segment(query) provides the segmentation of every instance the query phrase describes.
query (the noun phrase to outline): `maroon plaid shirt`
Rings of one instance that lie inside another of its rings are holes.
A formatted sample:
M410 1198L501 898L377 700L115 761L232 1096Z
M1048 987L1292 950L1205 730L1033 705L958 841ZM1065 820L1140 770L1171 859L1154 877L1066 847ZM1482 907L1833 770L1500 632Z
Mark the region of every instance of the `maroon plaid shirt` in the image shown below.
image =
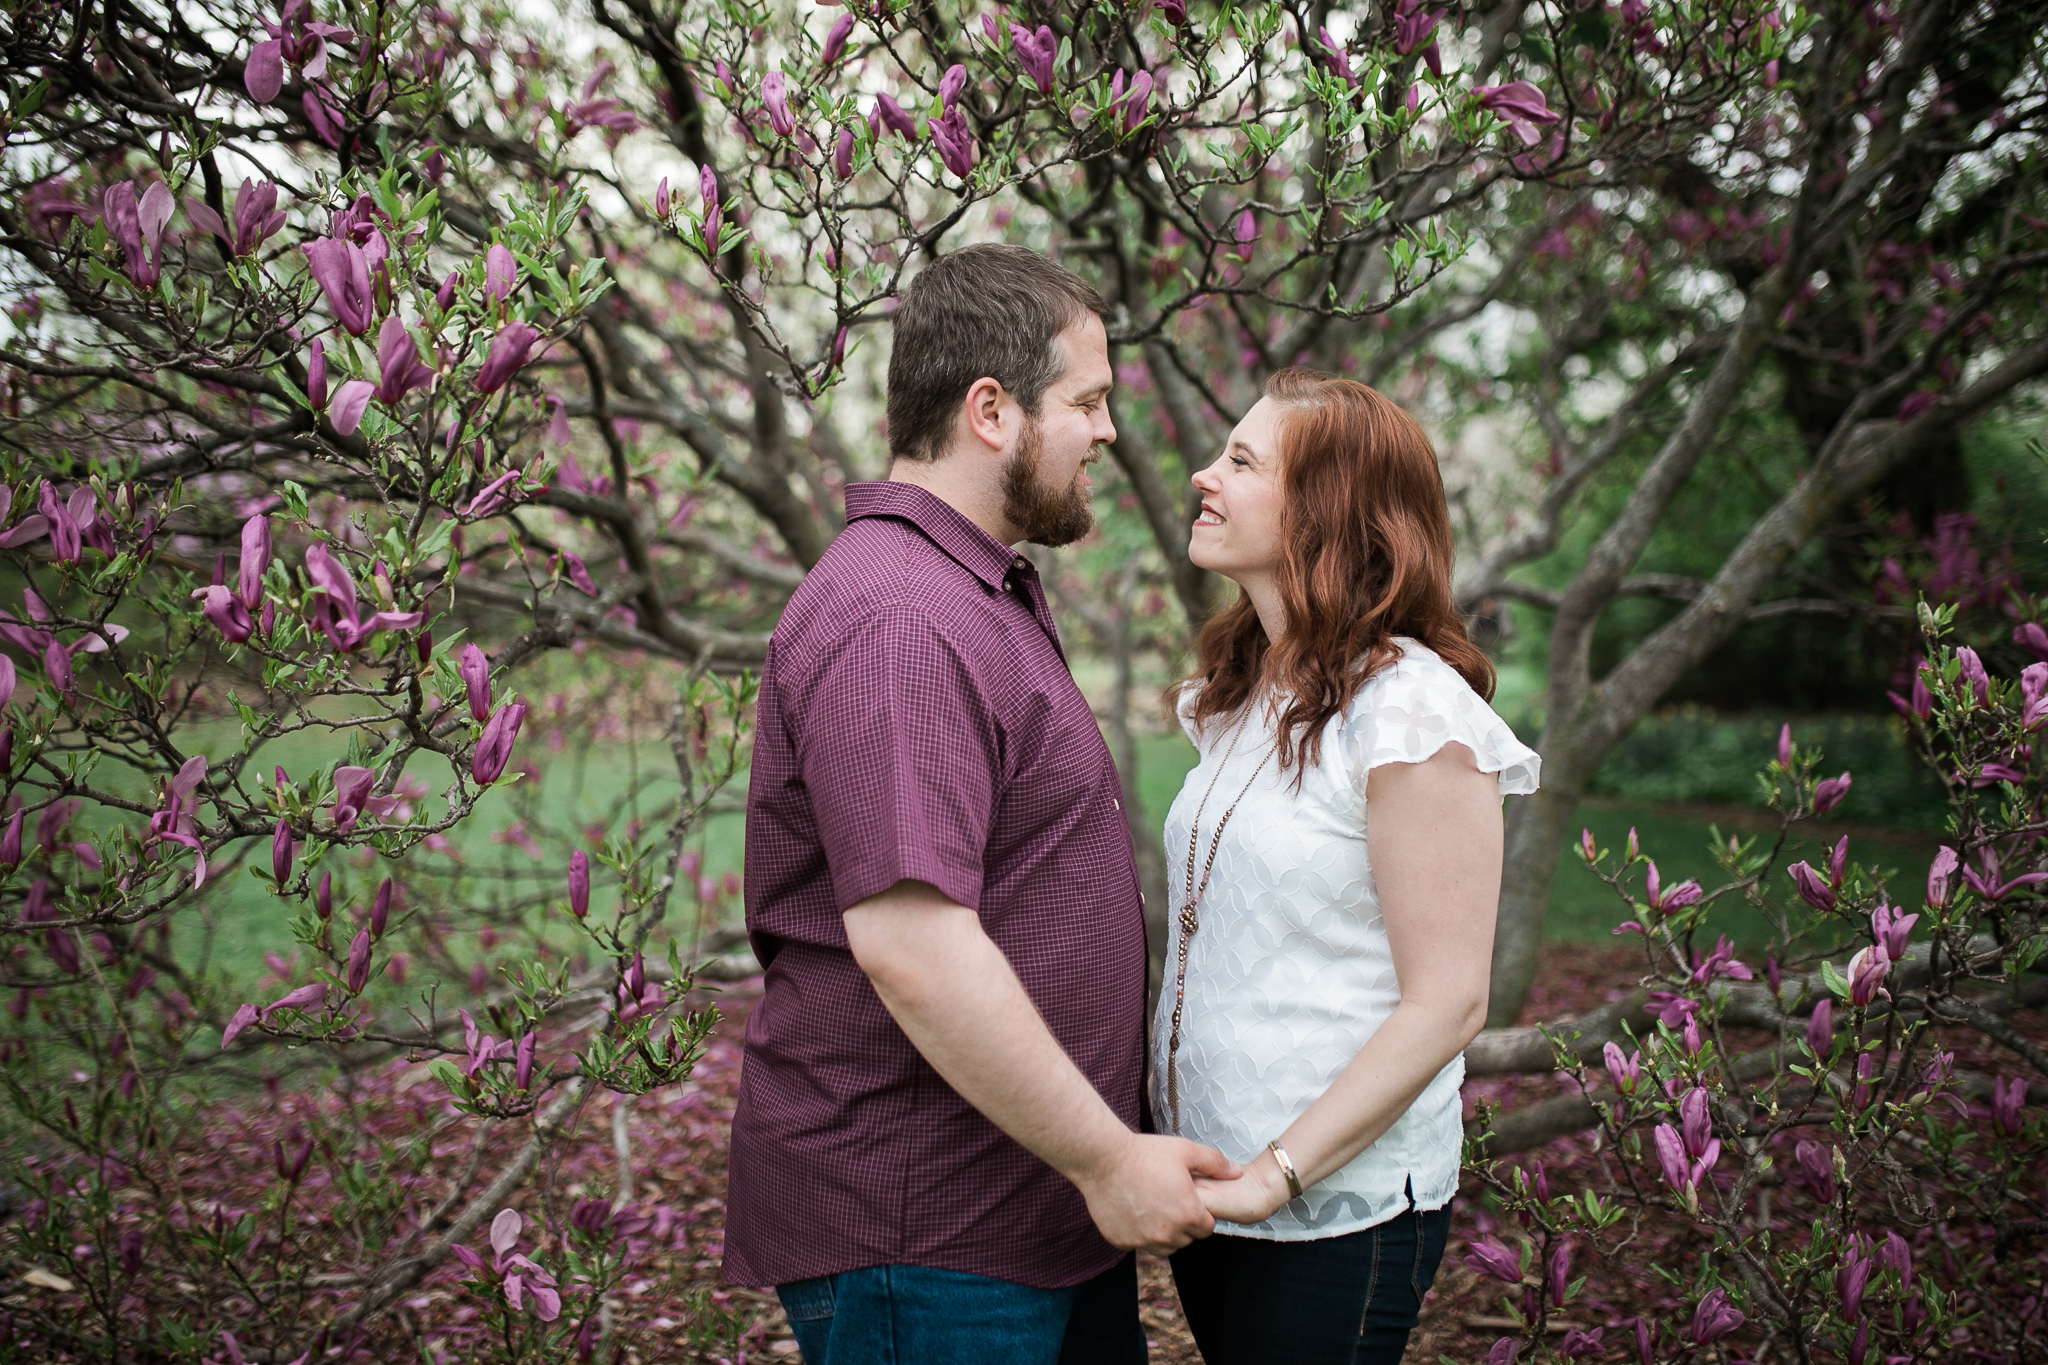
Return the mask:
M864 483L846 488L848 526L798 588L775 629L761 679L745 842L747 926L765 972L765 993L749 1017L741 1091L731 1137L724 1273L733 1282L764 1287L886 1263L972 1272L1045 1288L1075 1285L1110 1267L1120 1254L1096 1233L1077 1189L983 1118L932 1070L890 1016L849 951L842 912L904 879L923 880L977 913L1061 1045L1124 1121L1140 1125L1146 961L1142 908L1116 771L1089 706L1071 679L1035 569L937 497L910 484Z

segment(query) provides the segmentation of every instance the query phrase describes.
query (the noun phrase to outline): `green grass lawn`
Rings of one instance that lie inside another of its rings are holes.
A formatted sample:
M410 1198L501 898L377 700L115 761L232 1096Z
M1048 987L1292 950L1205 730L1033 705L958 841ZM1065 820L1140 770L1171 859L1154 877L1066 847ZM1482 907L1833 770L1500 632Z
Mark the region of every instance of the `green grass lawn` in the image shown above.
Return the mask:
M569 852L588 828L622 831L635 817L654 821L676 792L666 746L653 742L599 741L582 751L550 751L539 731L529 752L541 771L540 780L494 791L451 839L463 862L420 849L410 856L433 875L422 880L455 904L481 906L540 895L559 896ZM1582 806L1559 865L1550 902L1547 935L1560 942L1603 942L1626 913L1611 891L1584 869L1575 852L1577 828L1590 827L1600 845L1618 854L1632 825L1668 885L1692 876L1712 887L1721 877L1708 851L1711 824L1746 836L1762 828L1761 813L1734 806L1682 806L1597 796ZM243 980L261 971L265 951L291 952L290 922L302 909L283 904L243 868L217 870L220 890L195 914L177 916L180 954ZM1855 826L1851 846L1855 861L1892 871L1903 894L1922 880L1936 842L1922 831ZM1139 784L1148 817L1157 827L1195 759L1193 750L1178 733L1140 737ZM735 809L709 815L688 840L713 879L741 869L744 817ZM335 862L338 904L362 903L389 866L360 856ZM1731 900L1718 925L1747 949L1760 945L1768 933L1760 918ZM308 741L301 752L282 744L263 756L293 771L310 772L324 752ZM685 937L698 930L696 896L682 892L671 905L669 927ZM496 837L521 818L542 847L539 859ZM741 907L730 897L720 899L701 930L737 927ZM437 792L448 781L439 759L423 754L414 771ZM1811 839L1788 850L1780 865L1803 858L1820 863L1826 848ZM747 784L743 773L723 792L722 803L737 806ZM600 912L612 903L601 874L592 904ZM1842 832L1824 820L1817 828L1831 840ZM249 856L267 863L267 845Z
M1613 890L1588 871L1577 854L1578 830L1591 828L1598 845L1620 858L1630 827L1636 828L1641 847L1657 864L1665 886L1697 877L1709 890L1727 880L1710 852L1716 823L1722 836L1774 838L1767 812L1734 806L1673 805L1598 796L1581 805L1563 849L1550 900L1545 934L1560 943L1609 941L1614 925L1630 916ZM1823 819L1803 827L1813 832L1788 842L1776 875L1789 895L1782 868L1802 859L1821 866L1834 840L1851 833L1851 860L1862 866L1876 865L1901 898L1923 883L1938 841L1923 830L1839 825ZM1149 818L1159 825L1196 756L1180 734L1143 737L1139 742L1140 788ZM1762 947L1771 935L1763 917L1731 896L1714 921L1745 950Z

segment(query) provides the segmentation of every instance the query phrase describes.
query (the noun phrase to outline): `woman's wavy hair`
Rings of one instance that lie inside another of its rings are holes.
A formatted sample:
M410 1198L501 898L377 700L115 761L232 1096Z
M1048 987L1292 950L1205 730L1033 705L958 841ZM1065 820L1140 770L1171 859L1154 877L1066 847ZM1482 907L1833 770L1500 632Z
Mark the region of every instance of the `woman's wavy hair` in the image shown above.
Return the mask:
M1267 684L1288 698L1277 729L1280 766L1319 764L1323 728L1373 675L1400 656L1394 636L1411 637L1432 650L1489 701L1496 681L1493 665L1471 640L1451 597L1454 537L1436 457L1424 431L1402 408L1364 384L1298 367L1273 374L1264 393L1283 409L1278 427L1283 498L1281 563L1276 580L1289 623L1281 640L1269 642L1253 604L1243 597L1200 629L1193 674L1165 694L1169 708L1187 683L1202 684L1191 714L1196 726L1237 714Z

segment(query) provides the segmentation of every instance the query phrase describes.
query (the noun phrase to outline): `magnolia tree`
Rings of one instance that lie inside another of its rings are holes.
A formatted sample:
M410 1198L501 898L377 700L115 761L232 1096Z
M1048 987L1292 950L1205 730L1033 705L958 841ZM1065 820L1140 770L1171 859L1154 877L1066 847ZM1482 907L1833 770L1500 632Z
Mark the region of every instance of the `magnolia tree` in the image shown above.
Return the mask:
M6 417L0 538L7 574L0 932L9 946L3 1078L32 1155L13 1171L13 1248L52 1295L7 1306L30 1356L275 1358L423 1349L421 1279L464 1283L466 1353L590 1358L610 1332L609 1299L637 1245L623 1126L619 1180L531 1223L509 1205L555 1163L594 1093L630 1096L685 1077L710 1026L681 988L710 941L667 922L678 885L704 910L733 889L703 880L688 841L744 758L748 678L779 607L839 525L839 487L884 468L875 422L889 301L920 259L990 234L1043 246L1100 285L1124 385L1104 536L1057 560L1060 597L1117 667L1108 719L1131 784L1133 656L1175 651L1218 594L1185 559L1183 477L1277 366L1305 359L1445 408L1509 404L1556 443L1531 517L1476 557L1466 592L1556 606L1546 795L1516 819L1503 924L1502 1001L1520 998L1563 816L1604 750L1680 671L1766 601L1788 556L1845 498L1999 401L2048 362L2022 287L2036 268L2037 35L2021 5L1860 10L1726 3L1474 7L698 5L599 0L550 29L528 11L415 5L342 10L292 3L15 9L5 22ZM1645 538L1767 359L1828 394L1798 485L1708 587L1625 577ZM205 1114L296 1054L337 1067L347 1085L283 1129L254 1192L199 1194ZM615 818L574 830L536 788L540 729L576 744L662 738L668 775L635 775ZM1698 599L1608 681L1586 680L1586 635L1604 603L1642 589ZM1496 305L1536 322L1482 387L1460 380L1459 328ZM1571 589L1553 599L1507 576L1570 531L1599 545ZM224 978L208 954L226 915L257 924L267 980ZM478 820L543 871L489 878L463 864ZM292 1216L320 1189L324 1243ZM1134 841L1153 856L1156 836L1132 798Z
M1579 855L1627 906L1616 932L1641 940L1645 990L1565 1026L1489 1032L1467 1058L1473 1074L1536 1070L1543 1055L1571 1079L1570 1094L1470 1123L1478 1171L1527 1235L1474 1240L1463 1255L1475 1272L1509 1286L1507 1309L1526 1329L1493 1345L1489 1365L1530 1358L1718 1359L1868 1361L2025 1360L2038 1351L2048 1139L2048 1056L2011 1017L2048 1000L2048 982L2032 971L2044 949L2042 779L2031 753L2048 712L2048 640L2031 621L2015 632L2033 663L2000 677L1956 629L1968 605L1920 598L1925 649L1902 704L1917 744L1951 791L1949 834L1921 885L1902 885L1858 861L1845 835L1820 863L1781 864L1788 834L1839 805L1854 775L1825 776L1821 752L1795 747L1789 725L1760 780L1782 822L1775 838L1729 839L1719 853L1726 884L1669 883L1631 830L1625 850L1604 850L1585 832ZM1545 1332L1582 1294L1572 1267L1671 1237L1673 1226L1692 1231L1701 1255L1668 1258L1661 1269L1684 1312ZM1499 1160L1558 1133L1591 1127L1594 1156L1561 1180L1540 1162ZM1744 961L1726 933L1731 905L1758 911L1772 928L1760 961Z

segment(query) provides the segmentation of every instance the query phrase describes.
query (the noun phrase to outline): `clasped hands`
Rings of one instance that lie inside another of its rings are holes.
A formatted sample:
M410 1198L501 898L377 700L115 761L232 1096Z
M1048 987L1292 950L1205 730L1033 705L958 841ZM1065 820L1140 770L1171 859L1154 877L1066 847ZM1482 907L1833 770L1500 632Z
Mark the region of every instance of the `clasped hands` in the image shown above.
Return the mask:
M1074 1180L1100 1233L1116 1247L1164 1256L1210 1234L1218 1221L1249 1224L1269 1218L1289 1197L1285 1181L1269 1152L1249 1165L1239 1166L1213 1148L1173 1136L1130 1134L1113 1152Z

